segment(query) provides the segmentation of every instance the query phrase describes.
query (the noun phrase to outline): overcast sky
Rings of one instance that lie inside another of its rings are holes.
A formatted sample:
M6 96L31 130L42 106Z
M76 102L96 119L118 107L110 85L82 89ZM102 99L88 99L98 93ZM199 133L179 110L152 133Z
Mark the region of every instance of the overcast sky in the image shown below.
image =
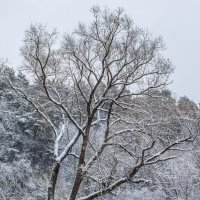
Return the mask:
M128 15L132 17L137 25L141 27L146 28L155 36L162 36L167 48L164 54L172 61L176 68L174 74L171 78L173 79L172 90L179 96L185 95L196 102L200 102L200 48L200 0L0 0L0 58L8 58L10 64L14 67L18 67L22 61L19 52L19 48L23 45L22 41L24 34L24 30L28 28L31 23L46 23L51 28L55 26L60 33L72 31L78 23L80 21L88 23L91 19L90 8L94 5L106 6L109 8L114 9L118 7L123 7Z

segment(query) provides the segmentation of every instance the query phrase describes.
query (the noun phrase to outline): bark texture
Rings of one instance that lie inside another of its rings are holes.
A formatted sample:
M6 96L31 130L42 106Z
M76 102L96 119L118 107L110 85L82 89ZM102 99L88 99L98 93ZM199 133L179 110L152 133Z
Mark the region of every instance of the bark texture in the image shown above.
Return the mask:
M48 189L48 200L54 200L55 196L55 191L56 183L60 167L60 163L56 161L55 161L53 166L50 178Z

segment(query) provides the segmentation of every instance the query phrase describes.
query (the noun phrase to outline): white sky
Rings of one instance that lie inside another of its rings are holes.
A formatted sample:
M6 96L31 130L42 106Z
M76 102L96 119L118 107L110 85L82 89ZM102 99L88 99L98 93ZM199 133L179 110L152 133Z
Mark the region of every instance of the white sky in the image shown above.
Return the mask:
M9 62L13 67L19 67L21 60L19 53L19 48L23 45L22 41L24 34L24 30L27 29L30 23L46 23L50 28L55 27L61 33L72 31L78 23L79 21L87 23L90 19L90 8L94 5L106 6L109 8L114 9L118 7L123 7L126 11L134 20L137 25L144 28L148 28L151 33L155 36L162 36L166 45L167 49L164 53L173 63L176 67L175 73L171 78L173 79L172 90L179 96L187 95L187 96L196 102L200 102L200 65L200 0L106 0L41 0L0 0L0 58L8 58Z

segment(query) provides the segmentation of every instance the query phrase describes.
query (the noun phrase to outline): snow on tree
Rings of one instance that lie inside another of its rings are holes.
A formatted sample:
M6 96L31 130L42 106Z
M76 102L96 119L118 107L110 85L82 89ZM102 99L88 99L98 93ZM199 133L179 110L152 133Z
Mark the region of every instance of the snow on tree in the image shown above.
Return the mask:
M161 55L163 44L161 38L152 38L149 33L134 25L133 21L126 15L122 9L118 9L113 12L107 9L102 10L98 7L92 7L93 20L90 25L80 24L72 34L67 34L63 37L60 48L57 39L57 34L55 30L49 32L44 25L31 25L25 33L24 44L21 50L24 60L23 69L30 79L30 85L19 77L14 80L4 65L4 76L15 94L31 108L30 116L37 119L36 112L39 119L38 126L44 125L49 129L45 131L46 137L54 137L54 162L48 184L48 200L54 200L57 180L59 172L62 167L70 171L72 176L71 185L64 189L69 200L91 200L105 195L118 194L123 186L129 184L148 183L152 181L146 175L145 170L175 158L174 152L179 151L186 147L186 144L193 141L197 135L198 125L196 119L192 116L185 118L167 91L162 91L169 82L169 76L173 71L173 67L170 61ZM75 168L62 166L65 160L70 163L74 160ZM23 118L20 123L24 123Z

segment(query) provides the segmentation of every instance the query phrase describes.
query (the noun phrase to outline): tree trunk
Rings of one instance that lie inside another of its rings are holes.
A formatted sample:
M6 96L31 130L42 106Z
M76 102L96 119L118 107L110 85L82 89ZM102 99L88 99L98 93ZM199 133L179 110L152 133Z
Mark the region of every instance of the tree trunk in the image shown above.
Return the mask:
M85 132L85 136L83 136L83 140L82 144L81 151L79 159L78 167L76 173L76 175L72 189L69 199L70 200L75 200L79 190L81 183L83 179L83 172L82 168L85 163L85 159L87 147L89 140L89 135L93 117L89 117L88 120L88 122L87 127ZM90 111L87 112L90 113ZM90 116L89 113L88 116Z
M54 200L55 192L55 188L56 184L59 171L60 165L60 163L56 161L55 161L52 169L50 178L49 182L48 191L48 200Z
M76 174L75 180L73 186L69 199L70 200L75 200L78 193L78 191L80 187L81 183L83 179L83 175L82 166L84 163L84 162L86 151L87 146L88 142L88 136L87 136L83 138L83 142L80 156L79 161L78 168Z

